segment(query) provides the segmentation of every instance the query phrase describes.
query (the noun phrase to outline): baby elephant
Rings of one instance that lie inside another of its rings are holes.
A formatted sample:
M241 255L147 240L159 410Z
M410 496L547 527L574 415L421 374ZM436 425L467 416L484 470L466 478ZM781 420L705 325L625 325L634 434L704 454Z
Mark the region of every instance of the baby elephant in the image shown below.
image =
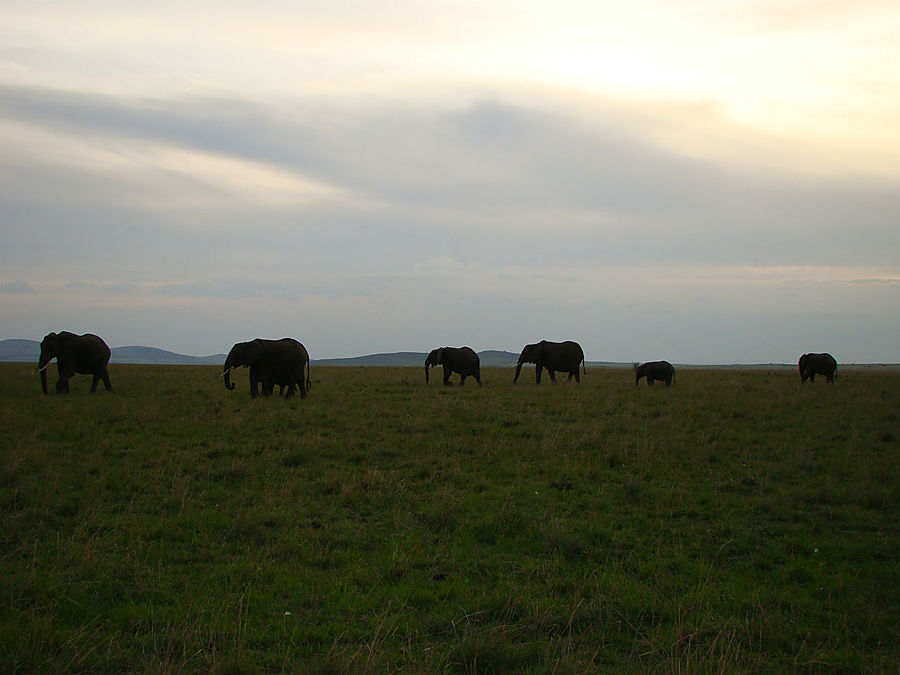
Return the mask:
M668 361L655 361L644 363L640 365L633 363L635 374L635 383L637 387L642 377L646 377L647 384L652 386L655 380L664 381L667 387L672 384L674 373L674 367Z
M468 346L459 348L451 347L443 347L432 350L424 362L426 383L429 383L429 369L439 365L443 366L443 385L452 386L450 379L453 372L460 374L460 386L464 385L467 376L473 376L479 386L482 385L480 375L480 360L478 354Z

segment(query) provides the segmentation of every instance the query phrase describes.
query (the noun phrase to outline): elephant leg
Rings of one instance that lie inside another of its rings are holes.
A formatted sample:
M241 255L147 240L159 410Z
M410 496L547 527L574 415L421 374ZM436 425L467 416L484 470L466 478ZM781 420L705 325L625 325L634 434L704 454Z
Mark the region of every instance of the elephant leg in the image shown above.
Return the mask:
M452 373L452 369L448 366L444 364L443 371L443 384L446 386L452 386L452 382L450 380Z
M548 374L551 380L555 385L556 381L555 374L555 370L548 367L547 370Z
M92 376L92 383L90 389L90 393L95 393L100 380L100 375L96 371Z
M479 387L483 386L482 385L479 372L474 375L474 377Z
M259 377L257 371L256 373L252 367L249 377L251 397L255 399L259 396ZM263 391L265 391L265 385L263 385Z
M288 387L287 394L286 392L285 398L292 398L296 391L296 388L295 383L291 382Z
M112 391L112 387L107 366L105 366L102 371L100 376L102 380L107 391Z
M535 367L536 373L536 384L540 385L541 381L541 378L543 366L539 364L538 363Z

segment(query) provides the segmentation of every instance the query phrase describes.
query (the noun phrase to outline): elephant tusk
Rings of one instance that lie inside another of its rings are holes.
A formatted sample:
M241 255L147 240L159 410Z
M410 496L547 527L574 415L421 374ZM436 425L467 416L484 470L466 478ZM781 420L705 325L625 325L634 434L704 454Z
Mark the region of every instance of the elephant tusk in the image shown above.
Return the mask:
M36 374L45 370L51 365L51 362L49 362L44 366L40 368L36 367L35 368L32 374Z

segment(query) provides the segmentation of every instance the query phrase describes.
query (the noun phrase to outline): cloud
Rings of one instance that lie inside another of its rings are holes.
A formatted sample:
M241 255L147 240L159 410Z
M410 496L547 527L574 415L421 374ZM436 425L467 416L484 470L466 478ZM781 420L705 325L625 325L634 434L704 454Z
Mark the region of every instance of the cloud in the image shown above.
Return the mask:
M0 282L0 293L13 294L25 294L34 292L34 289L24 281L20 280L13 280L15 281Z
M64 289L69 292L85 294L122 295L134 295L139 293L141 289L140 285L133 283L105 283L78 281L75 281L64 284Z
M187 227L203 222L203 213L230 212L236 216L215 217L219 229L244 216L246 207L262 208L274 218L253 223L260 229L290 217L307 229L347 226L363 237L367 230L393 227L415 232L419 242L429 242L448 230L463 235L477 233L489 250L502 244L521 251L561 249L597 259L786 264L800 260L808 264L858 261L885 262L900 250L900 238L888 215L900 211L898 180L835 174L817 175L791 169L789 147L782 168L690 153L653 142L656 119L651 105L637 122L618 107L571 115L549 103L529 105L495 96L448 107L382 103L359 108L321 100L298 106L266 106L235 99L145 100L6 87L0 96L0 110L9 119L106 148L126 148L140 169L130 189L145 196L136 200L122 181L122 203L148 211L153 201L200 213ZM83 194L108 195L107 177L115 185L122 171L112 166L109 174L64 166L58 171ZM255 202L238 188L250 178L272 194L312 197ZM194 206L171 195L201 193L205 190L232 194L230 199L200 201ZM20 156L13 170L27 177L31 160ZM725 129L724 120L708 117L706 123ZM45 156L38 170L53 177ZM189 175L203 177L203 184L183 179ZM462 257L459 244L447 253ZM13 203L28 196L10 194Z
M881 278L850 279L847 283L873 286L880 287L900 287L900 278L892 277L885 277Z

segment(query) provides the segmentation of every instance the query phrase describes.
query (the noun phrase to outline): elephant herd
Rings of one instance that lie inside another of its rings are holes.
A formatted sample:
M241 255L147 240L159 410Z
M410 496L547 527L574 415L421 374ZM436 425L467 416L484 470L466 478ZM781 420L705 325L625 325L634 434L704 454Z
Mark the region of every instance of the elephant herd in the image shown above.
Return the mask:
M253 398L272 395L277 385L287 398L293 396L299 388L301 398L306 399L310 386L310 359L306 348L292 337L278 340L257 339L235 344L227 356L221 376L227 389L232 390L236 387L231 381L231 372L238 367L249 368L250 392ZM101 338L93 334L77 335L67 331L49 333L42 339L39 361L34 373L40 373L42 392L48 394L46 370L53 358L57 360L58 379L56 385L56 393L69 393L69 379L76 374L88 374L93 376L90 392L95 392L101 379L107 390L112 390L108 369L111 350ZM554 383L557 370L579 383L581 374L586 373L584 352L580 345L574 341L554 342L543 340L537 343L525 345L518 358L513 383L518 380L523 363L535 364L535 382L540 385L542 373L545 369ZM452 373L460 374L460 385L464 384L467 377L473 377L481 387L480 360L475 350L467 347L443 347L432 350L425 360L425 381L429 383L429 369L438 366L443 366L443 384L449 386ZM802 384L820 374L833 383L837 364L835 358L827 353L809 353L801 355L798 364ZM668 361L654 361L640 364L634 362L635 386L644 378L650 386L657 380L671 386L675 369Z

